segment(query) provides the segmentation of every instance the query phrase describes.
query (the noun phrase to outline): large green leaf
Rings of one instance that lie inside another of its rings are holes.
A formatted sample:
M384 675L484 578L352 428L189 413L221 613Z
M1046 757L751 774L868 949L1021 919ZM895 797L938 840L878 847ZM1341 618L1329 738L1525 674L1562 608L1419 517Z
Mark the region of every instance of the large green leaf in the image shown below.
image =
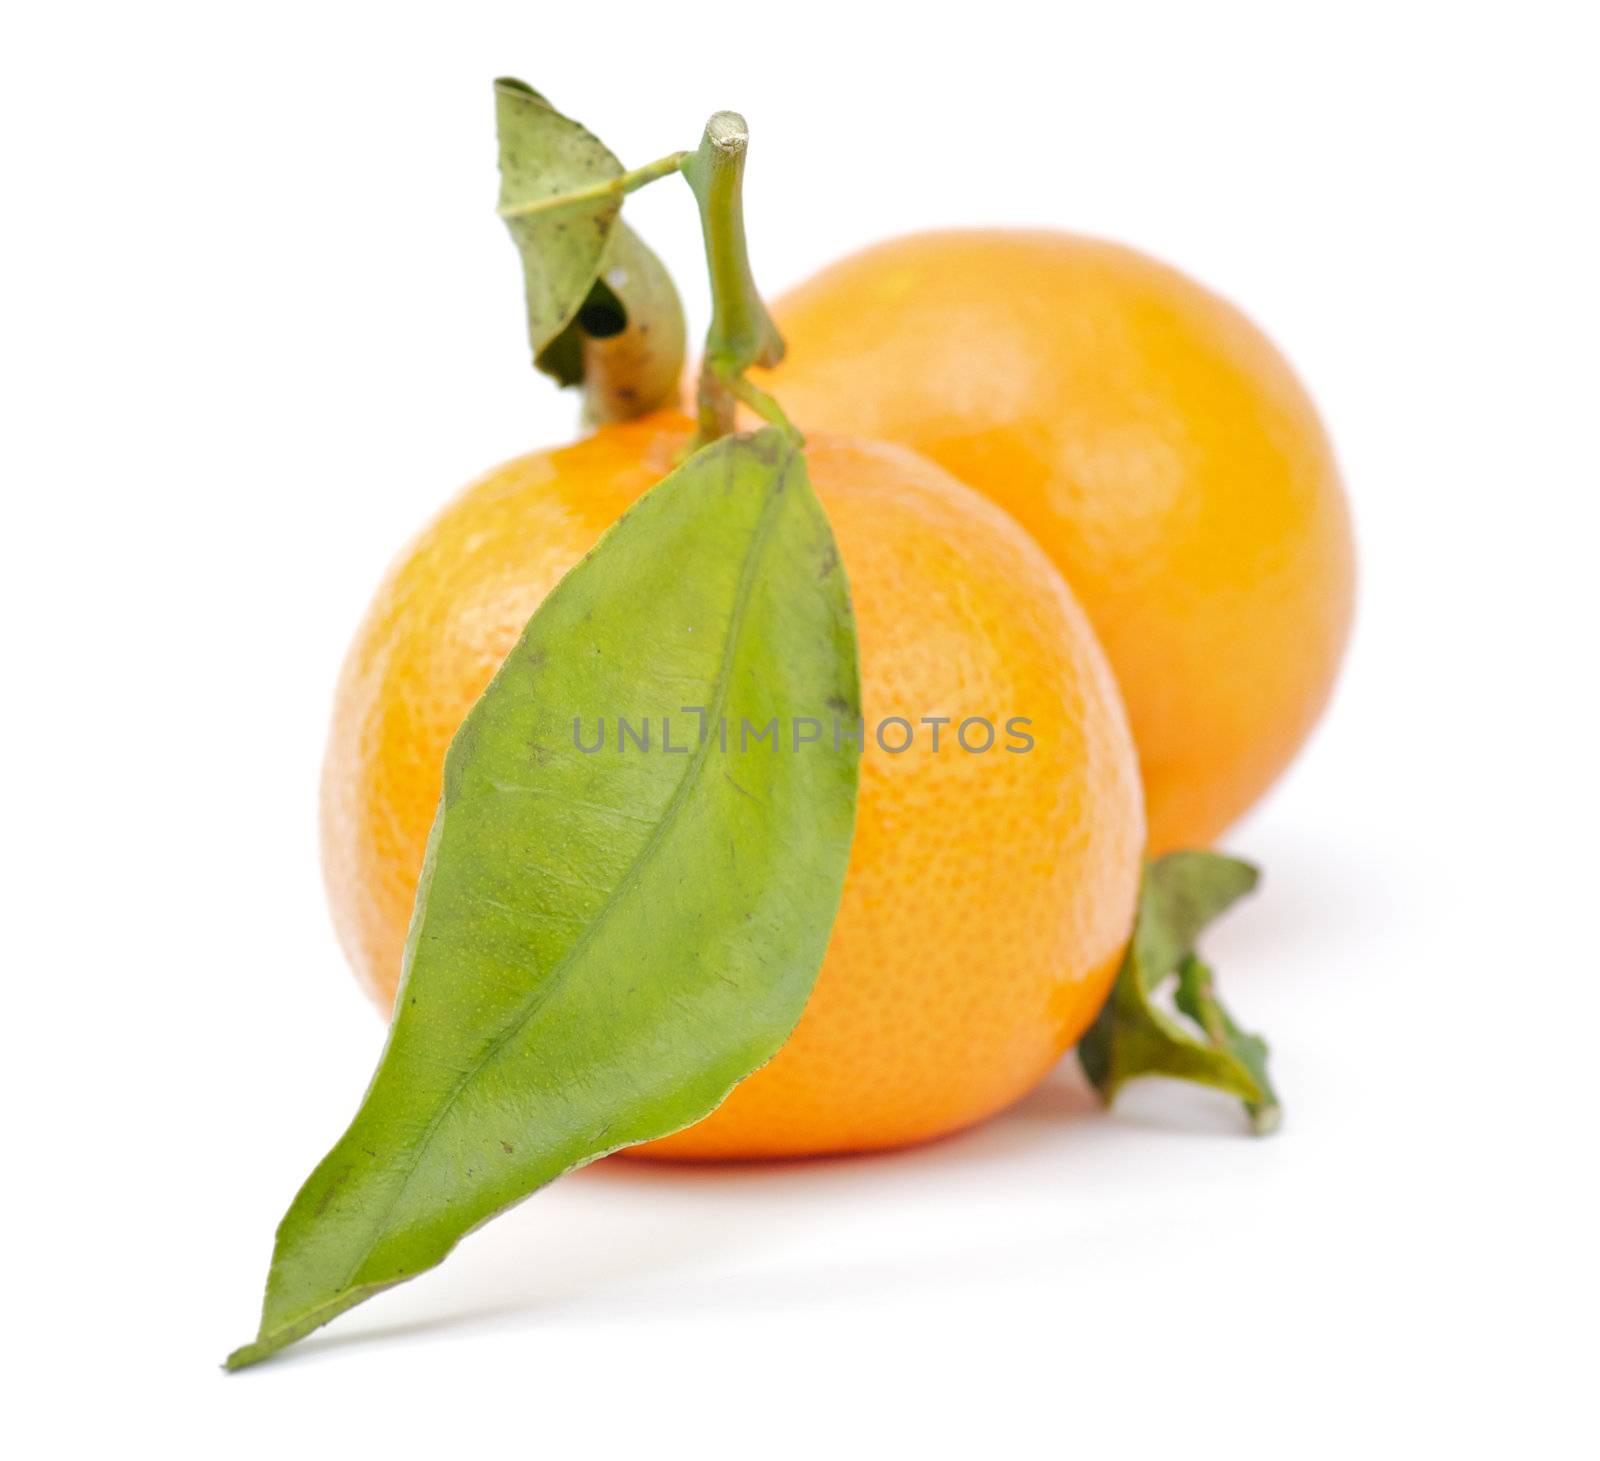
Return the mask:
M279 1228L258 1339L229 1357L230 1368L263 1359L366 1298L439 1262L463 1234L574 1166L697 1121L778 1050L802 1012L826 946L852 840L858 752L848 741L745 739L739 725L856 717L859 701L854 632L842 567L798 450L787 435L771 429L708 446L643 498L546 600L452 743L415 909L390 1039L352 1126L306 1182ZM650 750L618 749L618 716L648 730ZM608 727L604 750L592 746L597 717Z

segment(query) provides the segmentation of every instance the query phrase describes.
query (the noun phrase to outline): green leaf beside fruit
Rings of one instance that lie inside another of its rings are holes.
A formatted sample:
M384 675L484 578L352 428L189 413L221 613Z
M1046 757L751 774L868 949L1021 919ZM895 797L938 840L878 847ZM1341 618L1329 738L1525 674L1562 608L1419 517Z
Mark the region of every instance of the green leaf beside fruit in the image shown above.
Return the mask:
M860 714L855 636L843 566L799 452L787 434L769 429L707 446L643 497L547 598L452 742L417 900L390 1037L351 1128L307 1180L279 1227L258 1338L229 1357L230 1369L260 1361L369 1297L438 1263L464 1234L566 1171L619 1148L666 1135L702 1118L779 1049L801 1014L826 948L852 842L859 748L825 739L794 748L719 736L719 726ZM651 738L649 751L619 739L618 716ZM609 728L606 744L592 751L597 721Z
M1135 929L1108 1001L1078 1046L1079 1061L1107 1104L1128 1081L1154 1074L1210 1086L1241 1099L1253 1130L1262 1135L1278 1128L1282 1106L1266 1074L1267 1045L1260 1037L1240 1030L1217 997L1212 972L1195 954L1196 939L1210 922L1257 885L1260 873L1250 864L1209 851L1184 851L1156 858L1145 869ZM1162 1009L1156 998L1174 980L1173 1005L1194 1027Z

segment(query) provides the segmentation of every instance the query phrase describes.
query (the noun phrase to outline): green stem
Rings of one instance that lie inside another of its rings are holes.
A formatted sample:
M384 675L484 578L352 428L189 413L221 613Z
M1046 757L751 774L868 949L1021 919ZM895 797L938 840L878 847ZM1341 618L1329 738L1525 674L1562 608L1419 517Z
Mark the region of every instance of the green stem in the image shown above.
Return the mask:
M629 194L652 182L680 171L693 154L680 151L598 184L564 193L539 198L499 209L497 215L506 220L522 218L571 206L603 200L610 197Z
M775 366L783 358L783 343L757 291L749 261L742 206L742 185L749 130L739 113L719 111L708 120L699 149L684 162L682 171L698 201L704 236L713 307L698 388L698 429L695 448L734 430L737 402L743 401L766 420L789 431L793 430L780 407L770 396L743 378L750 365Z

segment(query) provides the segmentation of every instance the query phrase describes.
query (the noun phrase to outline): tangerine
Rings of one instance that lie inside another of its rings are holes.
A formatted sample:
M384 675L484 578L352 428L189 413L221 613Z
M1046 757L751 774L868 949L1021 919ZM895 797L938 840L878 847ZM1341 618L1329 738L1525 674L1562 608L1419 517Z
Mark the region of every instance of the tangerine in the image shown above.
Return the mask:
M645 1155L708 1158L784 1156L888 1147L941 1135L981 1119L1023 1095L1086 1028L1105 998L1132 925L1144 831L1135 753L1111 673L1085 616L1049 559L1010 518L937 466L898 446L817 435L806 456L849 576L857 625L866 723L855 840L828 952L801 1022L779 1054L701 1123L637 1150ZM343 947L367 990L387 1009L391 1003L448 742L543 597L635 498L668 472L693 430L678 414L661 413L504 464L449 503L393 566L357 634L342 673L323 779L323 838L326 884ZM876 729L896 716L914 731L911 747L897 724L885 740Z
M1281 354L1240 311L1181 273L1127 247L1059 232L976 230L919 234L882 243L837 262L777 301L771 310L789 349L776 372L754 372L799 426L899 442L930 458L1004 508L1034 536L1073 587L1096 630L1118 680L1141 759L1152 853L1211 843L1270 787L1311 731L1329 698L1352 621L1355 557L1345 492L1329 440L1310 398Z

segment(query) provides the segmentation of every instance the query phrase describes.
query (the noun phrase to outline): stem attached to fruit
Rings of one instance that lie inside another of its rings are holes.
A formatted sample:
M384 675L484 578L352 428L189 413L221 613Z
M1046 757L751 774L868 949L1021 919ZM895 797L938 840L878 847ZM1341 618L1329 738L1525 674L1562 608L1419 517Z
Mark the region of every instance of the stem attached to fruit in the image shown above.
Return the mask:
M699 149L687 158L681 169L696 197L701 217L714 306L698 386L696 448L735 430L736 403L742 401L770 423L794 431L775 399L743 378L750 365L776 366L784 354L783 342L756 289L749 262L742 209L742 183L749 133L742 115L720 110L709 119Z
M615 196L626 195L652 182L681 170L692 154L681 150L601 183L500 208L497 215L506 220L519 219L576 205L596 202Z

